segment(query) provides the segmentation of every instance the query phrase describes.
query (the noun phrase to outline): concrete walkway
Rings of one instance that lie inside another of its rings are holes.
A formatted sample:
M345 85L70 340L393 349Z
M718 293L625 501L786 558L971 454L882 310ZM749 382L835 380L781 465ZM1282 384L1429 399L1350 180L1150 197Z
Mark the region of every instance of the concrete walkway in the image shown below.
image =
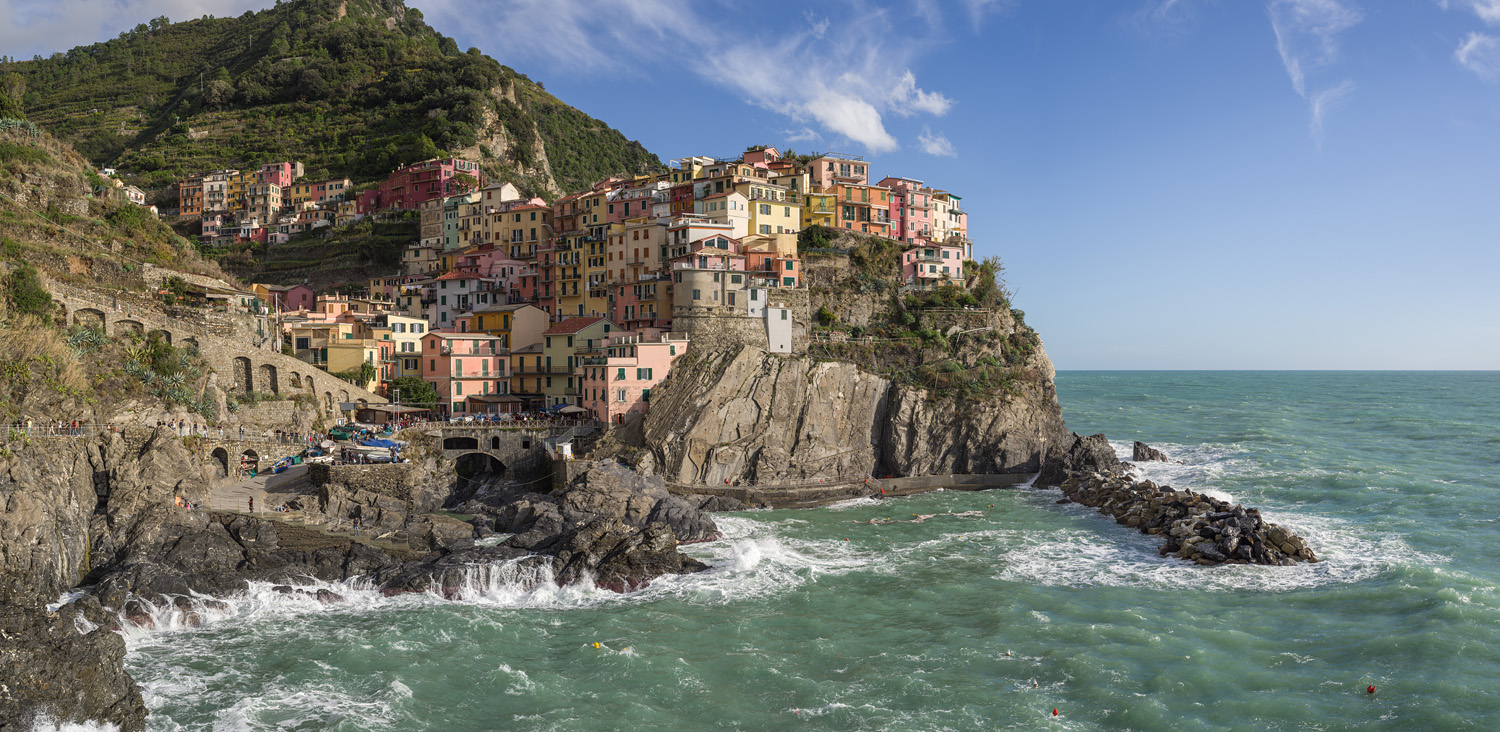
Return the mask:
M273 475L268 472L213 490L207 502L207 509L212 510L244 513L249 511L249 499L253 497L256 502L256 513L271 513L272 506L266 504L267 493L301 493L299 484L306 484L308 464L293 465L281 474Z

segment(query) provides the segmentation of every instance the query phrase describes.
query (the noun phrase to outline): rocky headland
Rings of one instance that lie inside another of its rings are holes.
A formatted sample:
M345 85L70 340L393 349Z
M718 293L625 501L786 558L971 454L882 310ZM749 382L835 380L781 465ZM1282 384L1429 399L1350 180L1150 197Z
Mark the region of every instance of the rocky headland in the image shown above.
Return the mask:
M1034 484L1038 487L1059 487L1067 500L1095 508L1124 525L1147 534L1165 537L1159 552L1203 565L1234 564L1291 565L1297 562L1318 562L1318 558L1306 541L1284 527L1264 521L1258 509L1248 508L1189 490L1180 490L1132 477L1129 465L1119 460L1103 434L1082 437L1074 434L1068 449L1052 454ZM1136 441L1133 455L1147 455L1146 460L1166 460L1158 451Z

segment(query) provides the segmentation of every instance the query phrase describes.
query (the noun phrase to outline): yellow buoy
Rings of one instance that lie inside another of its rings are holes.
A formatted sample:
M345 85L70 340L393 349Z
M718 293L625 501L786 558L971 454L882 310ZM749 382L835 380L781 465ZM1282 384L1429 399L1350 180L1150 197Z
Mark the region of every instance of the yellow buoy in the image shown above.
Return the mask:
M591 645L596 649L602 648L602 647L601 643L597 642L595 642Z

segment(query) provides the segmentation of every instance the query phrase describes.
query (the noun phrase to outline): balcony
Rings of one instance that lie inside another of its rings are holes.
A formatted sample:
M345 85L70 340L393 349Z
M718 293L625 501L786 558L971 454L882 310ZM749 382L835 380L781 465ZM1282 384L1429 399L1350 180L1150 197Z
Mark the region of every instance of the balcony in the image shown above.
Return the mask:
M734 271L736 272L744 270L733 269L722 262L710 262L702 265L691 263L673 262L673 270L701 270Z
M506 375L497 371L479 370L466 370L464 371L455 371L450 378L459 379L476 379L507 378Z

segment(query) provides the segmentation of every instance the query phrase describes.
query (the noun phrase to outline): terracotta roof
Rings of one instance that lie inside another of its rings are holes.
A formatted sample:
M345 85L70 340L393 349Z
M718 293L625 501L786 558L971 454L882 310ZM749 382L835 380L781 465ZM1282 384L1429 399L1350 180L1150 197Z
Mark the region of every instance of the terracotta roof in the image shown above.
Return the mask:
M599 316L593 317L575 317L569 318L558 323L544 332L544 335L569 334L577 333L582 330L602 321L606 321L606 318Z

